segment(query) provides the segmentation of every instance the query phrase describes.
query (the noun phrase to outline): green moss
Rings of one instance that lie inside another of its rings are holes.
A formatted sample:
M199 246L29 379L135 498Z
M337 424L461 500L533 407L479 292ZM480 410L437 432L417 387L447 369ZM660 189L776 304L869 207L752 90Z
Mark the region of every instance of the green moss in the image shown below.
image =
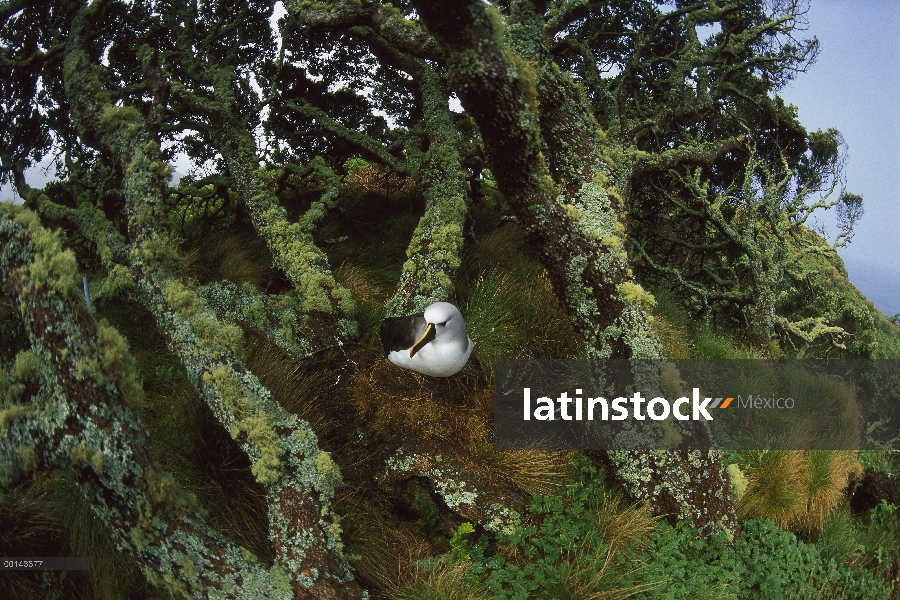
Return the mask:
M626 302L638 304L647 309L656 305L656 301L653 295L645 290L639 284L632 282L626 282L619 285L618 289L622 299Z
M280 590L293 593L293 588L290 579L278 562L275 562L268 572L275 587Z
M249 283L239 286L227 281L211 284L200 288L198 292L212 309L225 321L231 323L218 334L232 339L222 341L230 347L238 350L241 346L241 340L237 337L240 332L235 324L242 321L270 334L278 346L298 356L304 356L313 351L315 344L320 343L318 334L310 328L310 317L304 313L294 296L268 295L258 291ZM347 290L341 289L332 290L332 294L339 294ZM338 302L344 302L341 297Z
M737 463L730 463L727 467L727 472L733 491L735 503L736 502L740 501L747 489L749 482Z
M146 261L158 260L170 270L176 272L185 269L184 257L180 250L180 241L172 236L166 235L158 235L145 241L141 247L140 252L141 258ZM168 174L164 177L168 180Z
M564 209L565 207L566 212L572 220L577 221L581 220L583 216L582 211L570 204L564 204Z
M135 409L141 408L144 403L144 394L142 386L138 379L138 371L136 361L129 351L128 344L122 335L104 319L98 323L98 350L102 370L115 383L127 405Z
M112 269L107 276L102 282L96 296L108 298L116 297L126 292L134 289L135 285L134 278L129 269L123 266L117 264Z
M108 132L112 132L122 126L127 127L133 124L142 124L142 117L139 111L135 108L131 106L116 106L111 104L104 107L102 113L99 123L102 129Z
M16 357L13 370L13 374L20 380L35 380L39 378L41 370L41 366L40 361L37 356L29 350L25 350L18 353Z
M207 313L193 316L189 320L190 329L200 338L201 344L215 351L224 351L239 352L243 344L243 331L236 325L219 321L214 315Z
M69 451L69 458L75 465L90 466L98 473L102 473L105 468L105 461L101 452L95 448L88 445L85 441L81 441L79 445L71 447Z
M303 310L334 313L337 307L346 315L351 316L355 313L355 303L349 293L330 294L334 291L343 289L334 279L328 267L327 258L315 244L311 236L302 224L288 222L285 210L281 206L273 205L265 210L258 221L260 231L273 253L277 266L283 269L301 295ZM262 200L257 197L251 200Z
M617 254L621 252L624 246L624 241L619 237L614 235L605 237L601 241L602 245L608 248L613 252L617 253Z
M234 435L245 434L258 453L253 462L252 471L257 480L262 483L268 483L276 481L280 477L279 456L281 452L278 436L262 409L257 406L258 401L247 397L241 392L241 386L235 378L236 374L225 366L220 366L204 375L204 383L215 387L217 393L237 423L237 427L229 431Z
M179 311L184 317L189 317L194 314L195 310L202 306L202 302L193 291L189 290L184 284L177 280L171 279L166 282L164 292L166 299L170 306Z
M30 406L18 405L13 405L0 412L0 430L5 430L17 418L21 416L28 416L33 412L34 408Z
M332 488L337 488L343 485L342 477L338 465L333 461L329 452L319 451L314 460L320 483L317 484L317 488L324 484Z
M39 464L38 456L37 455L33 448L27 447L20 447L16 449L16 454L18 457L22 467L25 472L30 472L36 470Z

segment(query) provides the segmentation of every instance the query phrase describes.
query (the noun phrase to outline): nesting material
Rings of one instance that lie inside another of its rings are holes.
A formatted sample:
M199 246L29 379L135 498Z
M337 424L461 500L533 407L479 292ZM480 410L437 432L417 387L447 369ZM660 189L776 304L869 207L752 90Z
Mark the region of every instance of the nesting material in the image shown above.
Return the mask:
M391 362L403 368L434 377L448 377L460 371L468 360L474 346L466 331L464 319L455 305L445 302L438 302L427 307L424 313L401 317L386 318L379 329L385 355Z

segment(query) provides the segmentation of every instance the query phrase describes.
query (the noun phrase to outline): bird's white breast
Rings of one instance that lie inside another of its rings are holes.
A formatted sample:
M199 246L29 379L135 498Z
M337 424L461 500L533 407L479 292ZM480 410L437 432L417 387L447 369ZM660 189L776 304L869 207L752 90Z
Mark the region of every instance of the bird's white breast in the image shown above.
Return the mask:
M401 367L412 370L425 375L439 377L448 377L460 371L468 360L474 347L472 340L467 335L465 349L456 341L445 343L435 340L425 345L410 359L408 350L402 350L390 352L387 358L393 363Z

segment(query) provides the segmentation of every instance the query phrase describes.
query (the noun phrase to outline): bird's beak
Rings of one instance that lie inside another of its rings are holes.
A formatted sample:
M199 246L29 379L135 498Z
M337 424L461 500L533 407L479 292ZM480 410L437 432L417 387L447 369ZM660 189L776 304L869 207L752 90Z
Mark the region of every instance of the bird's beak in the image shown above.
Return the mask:
M421 338L410 348L409 355L411 359L415 354L417 352L429 342L435 339L436 332L434 324L429 323L427 326L425 331Z

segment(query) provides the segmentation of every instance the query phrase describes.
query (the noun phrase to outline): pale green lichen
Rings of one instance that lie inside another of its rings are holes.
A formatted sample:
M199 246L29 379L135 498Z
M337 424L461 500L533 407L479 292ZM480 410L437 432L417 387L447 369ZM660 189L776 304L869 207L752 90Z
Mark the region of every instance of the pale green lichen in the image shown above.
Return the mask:
M318 475L318 479L316 487L320 488L326 485L333 489L343 486L343 482L340 470L336 463L332 460L329 452L321 451L315 456L314 461Z
M20 417L28 417L33 411L33 407L22 405L13 405L0 411L0 430L6 430L14 420Z
M655 297L636 282L629 281L623 283L618 286L619 293L625 302L639 304L644 308L648 309L656 305Z
M253 463L251 470L258 481L264 483L276 481L280 475L279 464L280 448L277 435L265 414L257 406L258 401L247 397L242 392L240 383L236 380L234 372L223 365L204 375L204 384L214 386L218 395L231 413L239 417L238 425L236 433L244 433L260 454Z
M103 372L112 379L127 404L136 410L144 405L144 394L143 389L138 379L138 373L136 361L129 351L128 343L122 335L105 320L101 320L98 325L98 353Z
M106 278L101 281L94 296L98 298L110 298L117 297L135 288L135 283L134 278L130 271L122 265L116 264L109 272Z
M732 488L735 502L740 501L747 489L749 482L737 463L730 463L727 467L727 472Z
M29 349L18 353L15 359L13 374L20 380L35 380L39 378L41 370L40 360Z
M16 453L19 459L23 471L28 472L36 470L39 464L39 460L37 455L33 448L27 447L20 447L16 449Z
M259 217L254 219L259 231L272 251L275 262L286 274L293 283L296 290L301 294L303 310L327 313L335 313L335 306L344 314L352 317L355 312L355 304L350 293L335 281L328 267L327 259L314 243L311 235L301 223L288 223L286 211L281 207L273 204L261 211ZM255 197L250 200L263 202L263 198Z
M79 444L70 448L69 453L69 458L74 464L86 466L90 466L98 473L102 472L105 468L105 459L100 451L88 445L86 441L82 440Z
M235 324L245 322L271 335L276 345L298 356L306 356L314 350L315 346L321 343L310 324L310 315L304 312L294 296L270 295L257 291L249 282L239 286L227 281L207 285L199 289L198 293L217 314L227 322ZM356 323L348 320L348 327L341 332L347 336L356 336Z

